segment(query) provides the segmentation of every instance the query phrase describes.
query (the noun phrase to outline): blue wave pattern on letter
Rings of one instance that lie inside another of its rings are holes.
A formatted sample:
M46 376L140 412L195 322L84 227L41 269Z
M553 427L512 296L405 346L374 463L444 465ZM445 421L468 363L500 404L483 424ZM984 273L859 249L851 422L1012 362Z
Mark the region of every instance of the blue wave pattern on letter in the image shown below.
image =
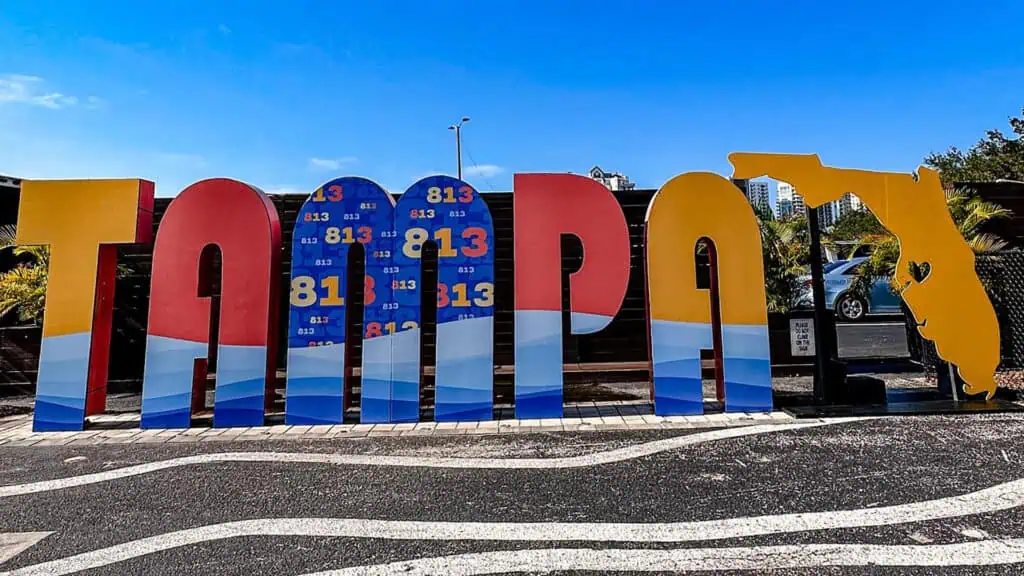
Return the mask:
M292 291L296 290L296 278L304 278L318 297L311 304L307 296L292 298L289 310L289 347L285 411L287 424L323 424L343 422L347 350L347 302L339 304L336 298L346 298L349 280L348 251L354 245L362 246L365 254L365 278L350 280L364 282L362 421L387 421L387 405L390 386L390 353L380 354L385 330L393 318L391 255L394 239L392 199L385 190L372 181L357 177L342 177L327 182L306 200L298 215L292 242ZM337 292L332 300L325 285L325 281L337 283Z
M725 399L725 411L730 412L759 411L771 411L773 406L769 337L767 325L723 325L723 332Z
M309 347L288 348L288 373L285 411L287 424L322 424L337 423L343 415L343 383L342 376L345 372L344 343L330 345Z
M147 340L143 386L140 427L144 429L159 428L188 428L191 421L191 402L194 366L195 359L207 357L208 343L152 335L148 335Z
M91 339L91 332L81 332L65 335L44 337L41 342L37 376L36 397L33 421L33 431L78 431L84 428L85 409Z
M218 350L214 404L213 426L218 428L260 426L264 424L266 393L267 346L248 346L219 344Z
M447 345L438 347L437 356L435 421L454 421L489 420L493 418L493 315L441 323L437 328L437 340Z
M700 350L712 348L712 328L710 324L659 320L652 320L650 325L653 369L654 407L656 416L703 414L703 401Z
M393 340L392 357L393 365L392 422L418 421L419 415L421 293L421 257L424 240L437 244L438 262L435 420L493 419L494 232L490 213L486 204L473 188L461 180L447 176L431 176L414 183L402 196L395 210L396 237L393 261L398 270L395 276L396 323L399 331Z
M702 375L700 350L713 348L712 329L711 324L652 320L651 329L655 410L655 415L690 415L703 413ZM767 325L723 325L723 356L725 391L725 410L731 412L754 411L770 411L772 407L771 373Z
M390 421L390 408L392 381L392 335L384 335L379 337L364 340L362 351L362 364L360 414L360 422L365 423L385 423Z
M514 376L515 390L515 414L517 418L559 418L563 416L562 341L562 313L558 311L536 310L516 310L514 314L515 329L514 334L515 372Z
M404 423L419 421L420 357L420 344L421 332L419 328L410 328L389 336L392 357L391 366L391 386L389 408L389 422Z
M576 312L570 312L570 332L575 335L588 334L599 332L608 326L615 317L599 314Z

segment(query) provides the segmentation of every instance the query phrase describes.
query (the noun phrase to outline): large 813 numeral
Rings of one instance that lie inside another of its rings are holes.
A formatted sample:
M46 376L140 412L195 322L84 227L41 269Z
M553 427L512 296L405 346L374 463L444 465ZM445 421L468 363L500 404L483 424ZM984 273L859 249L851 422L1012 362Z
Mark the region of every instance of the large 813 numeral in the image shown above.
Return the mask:
M340 281L338 276L328 276L321 279L320 287L326 291L326 295L319 297L315 289L316 285L314 278L307 276L297 276L291 281L290 303L297 307L308 307L318 303L322 306L328 307L333 306L342 306L346 303L340 294ZM369 275L364 275L364 284L363 301L364 305L369 305L374 303L376 299L375 288L375 278Z
M437 286L437 307L441 308L449 306L456 307L468 307L472 305L480 307L490 307L494 305L494 285L489 282L479 282L474 287L475 296L470 301L467 283L457 283L450 286L439 282Z
M462 246L461 251L464 256L474 258L486 255L488 248L486 243L487 237L486 229L479 227L466 227L460 235L470 242L470 246ZM402 247L402 251L405 256L411 258L421 258L423 244L430 238L427 229L415 227L405 231L405 241ZM445 227L434 230L434 239L438 247L438 258L450 258L458 255L452 244L452 228Z
M310 276L296 276L291 280L290 304L297 307L307 307L318 303L322 306L341 306L345 304L344 299L340 294L340 280L338 276L328 276L321 279L319 286L327 292L324 296L318 296L316 289L316 280Z
M454 187L449 186L444 188L436 187L432 187L428 189L427 195L426 199L428 203L470 203L473 199L473 189L468 186L464 186L460 187L457 194Z
M353 227L346 227L342 228L336 227L328 227L325 231L325 242L328 244L334 244L341 243L348 244L356 242L362 244L366 244L372 241L372 228L365 226L360 226L354 232Z

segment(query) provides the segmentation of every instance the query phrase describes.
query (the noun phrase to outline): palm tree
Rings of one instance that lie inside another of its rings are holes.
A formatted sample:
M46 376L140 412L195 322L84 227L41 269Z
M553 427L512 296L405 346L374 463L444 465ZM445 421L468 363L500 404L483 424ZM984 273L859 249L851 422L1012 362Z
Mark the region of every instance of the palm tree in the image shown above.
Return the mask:
M0 319L17 310L19 321L37 323L41 320L44 308L50 249L45 246L30 246L20 247L16 245L16 227L12 225L0 226L0 251L13 250L15 255L32 255L33 264L19 265L8 271L0 273Z
M16 240L16 226L12 225L0 226L0 251L15 246Z
M761 236L768 311L785 313L791 309L793 298L798 288L798 278L805 274L805 264L809 259L809 238L805 220L798 218L779 220L766 218L758 211L758 220Z
M992 220L1010 217L1013 212L994 203L986 201L976 194L963 188L956 188L946 192L946 201L952 217L962 235L976 253L989 253L1001 250L1007 246L1007 242L995 235L982 232L986 224Z

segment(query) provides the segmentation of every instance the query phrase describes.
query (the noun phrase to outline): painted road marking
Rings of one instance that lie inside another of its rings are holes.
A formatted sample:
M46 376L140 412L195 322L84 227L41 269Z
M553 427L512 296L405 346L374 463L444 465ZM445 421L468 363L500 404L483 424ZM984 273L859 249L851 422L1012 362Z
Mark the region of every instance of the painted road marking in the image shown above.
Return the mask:
M717 540L757 536L905 524L1004 511L1024 505L1024 480L1016 480L967 494L886 507L667 523L571 523L549 522L520 523L397 521L319 518L260 519L220 523L153 536L0 574L4 576L64 575L105 566L169 549L237 537L332 537L427 541L588 542L672 543ZM1015 562L1019 560L1024 540L1000 541L993 550L988 541L975 542L984 553L977 552L981 558L996 551ZM648 557L652 550L631 550L620 553ZM933 548L937 550L961 550L937 545L916 548ZM894 555L895 560L915 546L895 547L905 551ZM886 547L860 547L858 553ZM764 550L754 547L739 550Z
M344 465L473 469L556 469L588 467L625 461L705 442L790 430L796 430L861 420L866 418L838 418L803 423L759 425L720 429L680 436L592 454L568 457L542 458L458 458L276 452L238 452L205 454L171 459L78 476L20 484L0 486L0 498L45 492L110 481L185 466L226 462L301 463Z
M2 564L34 545L53 532L21 532L19 533L0 533L0 564Z
M632 549L555 549L484 552L414 560L312 573L304 576L412 576L442 574L453 576L470 576L498 573L574 571L612 572L625 571L648 572L753 570L769 570L803 568L876 566L896 567L925 566L936 567L1002 565L1024 562L1024 539L926 546L906 545L821 544L666 550Z

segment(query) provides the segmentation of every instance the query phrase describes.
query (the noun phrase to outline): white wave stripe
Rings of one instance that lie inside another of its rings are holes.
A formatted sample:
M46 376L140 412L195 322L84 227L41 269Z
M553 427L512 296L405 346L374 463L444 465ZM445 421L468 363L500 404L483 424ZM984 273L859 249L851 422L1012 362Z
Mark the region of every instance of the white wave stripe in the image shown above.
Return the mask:
M258 519L215 524L158 535L12 571L0 576L64 575L117 563L141 556L185 546L238 537L322 537L430 541L563 542L679 543L815 531L885 526L945 519L997 512L1021 506L1024 502L1024 480L1016 480L967 494L914 503L871 508L668 523L579 523L545 522L523 523L401 521L319 518ZM654 550L632 551L638 555L649 556Z
M634 549L555 549L482 552L346 568L307 574L303 576L422 576L440 574L451 576L471 576L500 573L573 571L616 572L656 572L796 569L801 568L876 566L895 567L927 566L934 567L1003 565L1024 562L1024 539L939 545L895 545L819 544L664 550Z
M758 425L728 428L674 437L586 455L551 458L459 458L271 452L234 452L205 454L171 459L78 476L20 484L0 486L0 498L52 491L110 481L185 466L229 462L270 463L302 463L342 465L441 468L479 469L559 469L588 467L625 461L704 442L768 433L817 427L837 423L861 420L857 418L843 418L803 423Z

